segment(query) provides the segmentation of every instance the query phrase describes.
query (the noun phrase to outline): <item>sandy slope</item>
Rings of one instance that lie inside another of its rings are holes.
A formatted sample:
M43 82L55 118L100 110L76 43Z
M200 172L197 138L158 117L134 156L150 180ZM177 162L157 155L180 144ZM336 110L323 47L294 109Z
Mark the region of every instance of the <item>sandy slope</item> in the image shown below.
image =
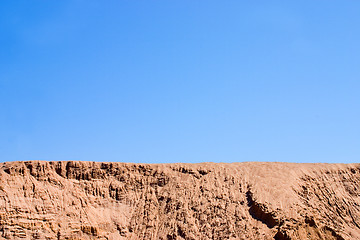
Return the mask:
M169 239L360 239L360 164L302 164L280 163L239 163L163 164L155 165L114 163L30 161L3 163L0 170L0 238L5 239Z

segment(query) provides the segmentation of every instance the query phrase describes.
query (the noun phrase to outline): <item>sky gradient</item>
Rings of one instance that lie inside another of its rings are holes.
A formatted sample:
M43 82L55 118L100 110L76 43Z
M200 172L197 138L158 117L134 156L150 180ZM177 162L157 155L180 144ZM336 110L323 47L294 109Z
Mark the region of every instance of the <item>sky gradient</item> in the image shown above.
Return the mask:
M56 1L24 1L1 1L0 9L0 161L29 160L74 160L135 162L142 163L272 161L299 162L360 162L360 1L221 1L99 1L90 0Z

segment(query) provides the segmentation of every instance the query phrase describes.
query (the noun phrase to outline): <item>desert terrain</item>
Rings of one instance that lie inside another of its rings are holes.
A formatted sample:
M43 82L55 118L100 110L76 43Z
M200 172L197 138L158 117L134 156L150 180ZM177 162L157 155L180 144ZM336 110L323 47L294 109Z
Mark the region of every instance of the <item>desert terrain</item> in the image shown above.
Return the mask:
M245 162L241 163L157 164L142 164L70 161L27 161L0 163L0 239L104 239L160 239L164 240L195 239L360 239L360 164L318 164Z

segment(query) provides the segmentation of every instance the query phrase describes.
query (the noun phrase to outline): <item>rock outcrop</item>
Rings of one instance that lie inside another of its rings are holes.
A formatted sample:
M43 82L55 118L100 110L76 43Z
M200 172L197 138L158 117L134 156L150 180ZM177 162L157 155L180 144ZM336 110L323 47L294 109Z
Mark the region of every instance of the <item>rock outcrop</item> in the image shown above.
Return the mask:
M274 239L278 240L297 239L360 239L360 164L307 164L285 163L235 163L167 164L142 164L79 162L74 161L62 162L30 161L1 163L0 176L0 239L161 239L165 240L186 239Z

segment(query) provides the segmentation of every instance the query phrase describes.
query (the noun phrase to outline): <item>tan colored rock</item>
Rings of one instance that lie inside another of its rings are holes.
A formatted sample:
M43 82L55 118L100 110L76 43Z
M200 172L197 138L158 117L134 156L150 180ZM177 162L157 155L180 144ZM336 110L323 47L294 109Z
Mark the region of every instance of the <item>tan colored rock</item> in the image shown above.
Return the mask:
M306 164L284 163L235 163L167 164L142 164L79 162L74 161L62 162L30 161L1 163L0 173L0 239L114 239L161 239L165 240L180 239L360 239L360 164Z

